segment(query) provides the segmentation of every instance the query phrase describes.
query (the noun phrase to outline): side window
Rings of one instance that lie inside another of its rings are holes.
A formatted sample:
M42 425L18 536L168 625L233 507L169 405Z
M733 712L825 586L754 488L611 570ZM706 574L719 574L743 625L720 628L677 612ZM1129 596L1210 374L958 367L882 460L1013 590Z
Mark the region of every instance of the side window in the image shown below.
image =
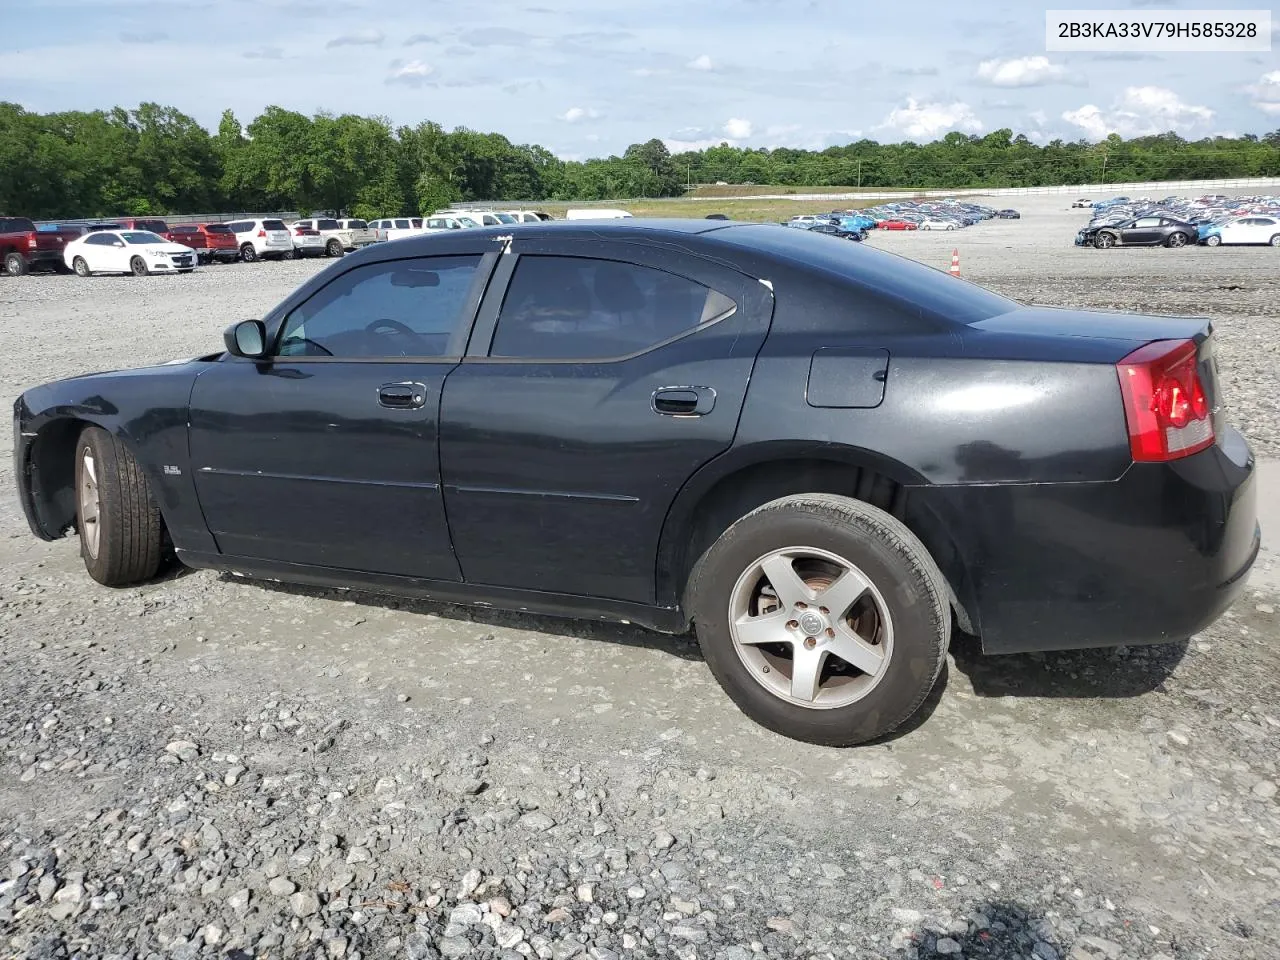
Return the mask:
M95 233L89 235L85 242L87 244L109 246L116 240L116 236L104 233Z
M245 222L233 222L227 225L233 233L242 233L249 229L252 224Z
M1136 228L1147 228L1157 226L1160 224L1160 218L1154 217L1148 217L1137 219L1133 225Z
M660 270L624 262L583 258L526 255L520 258L501 308L489 356L532 359L603 360L636 354L693 329L730 315L736 307L732 299L693 281Z
M464 315L480 260L479 255L420 258L374 263L354 268L336 277L286 317L279 336L277 355L286 357L309 356L348 358L446 357L452 333L471 317Z
M398 219L394 221L395 228L400 229L410 229L410 224L407 219Z

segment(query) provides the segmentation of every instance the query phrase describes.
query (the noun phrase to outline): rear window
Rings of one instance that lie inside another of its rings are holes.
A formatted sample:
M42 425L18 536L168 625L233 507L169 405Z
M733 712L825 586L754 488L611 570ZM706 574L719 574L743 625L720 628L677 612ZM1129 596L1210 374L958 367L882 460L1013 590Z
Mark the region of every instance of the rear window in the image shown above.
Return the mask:
M366 222L362 220L349 220L347 223L348 229L357 230L361 230L368 229L368 226Z
M197 233L198 228L193 225L175 225L168 231L177 234Z
M266 230L279 231L287 230L286 226L282 220L274 219L270 220L264 220L263 225Z
M208 224L204 226L204 230L209 233L231 233L233 232L230 226L218 223L220 224Z
M316 224L316 229L323 230L334 230L341 229L339 222L335 219L321 219Z
M167 232L167 225L163 220L153 219L134 220L133 225L134 229L144 231L159 233Z
M36 230L35 224L31 220L23 218L5 218L0 220L0 232L9 233L32 232Z

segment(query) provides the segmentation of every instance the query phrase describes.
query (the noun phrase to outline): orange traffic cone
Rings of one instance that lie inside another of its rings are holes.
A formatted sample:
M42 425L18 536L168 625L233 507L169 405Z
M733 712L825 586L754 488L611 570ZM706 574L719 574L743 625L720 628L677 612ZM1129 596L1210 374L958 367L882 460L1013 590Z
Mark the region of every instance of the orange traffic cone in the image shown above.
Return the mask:
M958 253L958 249L953 249L953 253L950 268L948 272L952 276L957 277L961 276L959 256Z

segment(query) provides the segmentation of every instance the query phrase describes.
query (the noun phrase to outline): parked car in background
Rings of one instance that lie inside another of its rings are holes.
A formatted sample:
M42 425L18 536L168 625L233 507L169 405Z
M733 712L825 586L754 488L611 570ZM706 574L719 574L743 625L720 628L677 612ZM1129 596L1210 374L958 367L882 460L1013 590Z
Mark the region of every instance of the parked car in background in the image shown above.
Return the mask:
M157 575L170 545L181 563L249 576L643 625L676 635L694 629L707 669L749 718L787 737L836 747L875 740L896 729L925 704L945 665L954 619L991 654L1185 642L1242 597L1259 548L1257 462L1221 403L1214 327L1210 320L1030 307L901 256L777 226L696 220L462 230L370 248L329 266L262 316L229 324L222 351L166 365L68 378L28 388L14 402L13 477L31 533L50 542L76 530L87 576L110 587L132 587ZM485 712L502 708L500 685L476 683Z
M1076 245L1089 245L1102 249L1119 246L1154 246L1181 247L1196 241L1197 229L1193 224L1162 216L1144 216L1125 220L1119 223L1086 228L1078 233L1076 239Z
M918 230L934 230L953 231L957 229L958 225L956 221L942 219L930 217L926 217L917 224Z
M1089 208L1093 206L1093 201L1082 198L1072 202L1072 208Z
M863 240L865 235L862 231L850 231L832 223L814 223L808 228L811 232L823 234L852 241L859 242Z
M333 218L309 218L296 221L289 227L296 232L298 227L317 231L322 240L322 249L325 256L338 257L349 251L353 251L373 241L373 235L366 226L360 231L344 228L340 220Z
M385 218L369 222L369 228L374 231L377 242L383 242L418 235L424 232L425 228L421 219L403 217L401 218ZM413 223L417 219L417 226Z
M995 215L996 218L1005 219L1020 219L1020 214L1016 209L1007 208L1009 209L998 210Z
M608 208L584 208L567 210L565 220L612 219L619 219L632 218L633 214L625 210Z
M79 276L88 277L97 273L121 273L145 276L154 273L190 273L196 266L196 254L192 248L168 240L150 231L122 230L118 231L93 231L67 244L63 251L64 263Z
M359 249L372 243L376 242L376 236L365 220L356 218L346 218L337 221L341 230L350 232L352 241L354 245L353 249Z
M882 220L878 224L878 228L884 230L917 230L918 226L916 223L900 218Z
M438 215L425 218L425 229L430 232L471 228L478 226L476 222L467 217L460 215Z
M1229 219L1224 222L1207 225L1199 237L1199 242L1209 246L1228 245L1268 245L1280 247L1280 216L1250 216Z
M45 268L59 270L64 268L63 252L67 244L81 236L79 229L71 228L48 230L39 230L31 219L19 217L0 217L0 260L5 274L16 277L24 275L33 269Z
M279 259L292 258L294 254L294 245L292 236L286 224L280 219L271 218L263 220L246 220L229 222L227 226L235 236L242 260L252 262L262 259Z
M231 262L239 259L240 253L235 235L225 223L212 223L208 224L196 224L174 225L169 232L169 237L172 241L192 248L196 253L198 262L209 263L216 261Z
M541 211L529 210L509 210L505 212L514 218L517 222L528 223L534 223L548 221L554 219L551 215Z
M292 258L302 258L310 256L326 256L326 240L317 229L297 223L288 226L293 245Z
M150 232L172 242L181 242L172 236L167 222L161 218L123 218L111 229L118 229Z

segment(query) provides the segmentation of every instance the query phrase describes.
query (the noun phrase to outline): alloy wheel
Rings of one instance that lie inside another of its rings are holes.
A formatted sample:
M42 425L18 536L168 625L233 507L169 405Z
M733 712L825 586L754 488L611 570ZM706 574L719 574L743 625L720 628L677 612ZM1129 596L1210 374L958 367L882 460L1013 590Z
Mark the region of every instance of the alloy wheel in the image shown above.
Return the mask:
M846 559L817 547L797 546L774 550L753 562L739 578L730 595L729 626L736 653L756 682L779 699L809 709L836 709L856 702L870 693L884 676L893 652L893 628L885 598L866 575Z
M100 524L100 506L99 489L96 473L96 461L92 450L87 446L82 449L81 458L81 477L78 491L81 525L80 535L85 549L91 558L97 560L99 551L101 535Z

